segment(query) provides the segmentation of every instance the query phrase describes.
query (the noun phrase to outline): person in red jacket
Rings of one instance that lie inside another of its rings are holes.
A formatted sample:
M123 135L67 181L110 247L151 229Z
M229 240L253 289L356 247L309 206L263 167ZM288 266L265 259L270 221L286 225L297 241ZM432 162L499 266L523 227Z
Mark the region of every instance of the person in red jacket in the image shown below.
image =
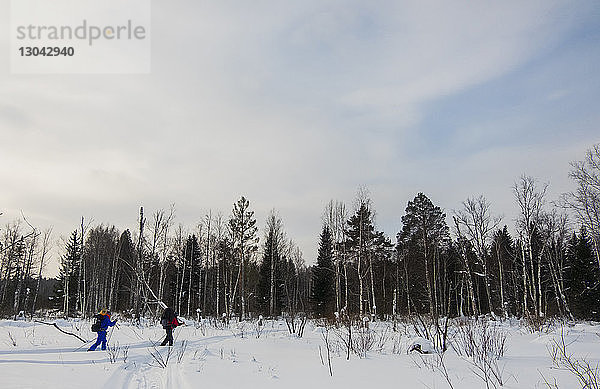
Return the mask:
M174 309L167 307L164 311L161 317L161 323L166 332L166 336L160 346L165 346L168 342L169 346L173 346L173 329L182 324L178 321L177 317L177 313L172 310Z

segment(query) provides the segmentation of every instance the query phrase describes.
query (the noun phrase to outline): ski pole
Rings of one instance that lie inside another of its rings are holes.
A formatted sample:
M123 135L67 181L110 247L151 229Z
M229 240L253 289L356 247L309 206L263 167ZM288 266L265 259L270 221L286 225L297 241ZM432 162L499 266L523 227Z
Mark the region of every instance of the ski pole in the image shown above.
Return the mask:
M87 345L95 339L91 339L93 340L90 340L84 343L80 346L74 350L74 352L79 350L85 346Z
M107 346L108 345L112 336L113 330L114 332L114 325L110 332L107 342Z
M163 339L163 335L161 335L158 339L154 341L150 339L148 340L151 342L152 346L154 346L160 341Z

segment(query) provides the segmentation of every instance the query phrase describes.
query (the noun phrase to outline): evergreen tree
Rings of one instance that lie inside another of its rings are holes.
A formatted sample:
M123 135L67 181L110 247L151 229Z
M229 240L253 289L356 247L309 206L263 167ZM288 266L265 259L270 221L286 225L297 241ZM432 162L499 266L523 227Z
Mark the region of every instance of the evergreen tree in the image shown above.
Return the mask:
M199 282L201 275L200 263L201 261L201 249L196 235L195 234L188 237L185 244L184 259L185 259L181 285L183 293L180 293L181 297L181 310L185 305L185 313L189 316L192 311L192 307L199 307L199 301L194 300L194 296L197 296Z
M281 313L282 307L285 301L285 289L283 285L282 272L282 258L289 247L289 245L285 238L282 220L278 216L274 209L272 210L267 218L267 223L265 234L266 236L262 259L258 270L257 297L258 307L263 314L270 316L277 316Z
M283 295L281 288L282 281L281 278L281 255L275 229L269 229L264 246L262 260L259 267L259 278L257 288L258 306L262 314L267 315L273 315L278 316L281 312L281 306Z
M331 316L334 308L335 298L335 274L333 264L333 248L331 234L328 227L324 225L320 238L318 254L316 266L312 268L312 282L311 299L313 311L317 317L326 317Z
M75 311L78 287L78 274L81 248L81 244L77 229L71 235L65 246L65 253L61 258L61 265L58 277L58 282L55 288L55 297L56 307L62 309L65 316L71 315Z
M254 211L249 211L249 202L243 195L234 205L229 223L229 227L233 240L234 250L239 260L239 276L240 318L245 318L246 314L246 262L251 255L256 251L258 242L256 222L254 215ZM235 295L238 289L233 289L232 298L231 304L235 304Z
M136 276L133 270L135 267L136 256L135 249L133 244L130 230L127 229L121 233L118 245L118 266L116 275L117 279L115 280L117 287L115 299L115 309L123 311L129 308L131 299L133 298L133 292L136 282L135 278Z
M438 293L439 282L446 282L437 277L441 274L435 271L439 264L440 253L449 243L449 229L445 221L445 216L440 207L434 205L429 198L422 193L418 193L414 200L407 203L406 213L402 218L403 228L397 239L402 242L408 252L405 277L409 278L409 284L407 288L409 304L414 304L418 310L428 309L435 318L444 304L444 300L440 300ZM426 293L422 292L424 288Z
M298 304L298 269L291 255L287 257L285 256L282 257L280 274L281 278L281 297L282 310L286 311L288 326L290 321L294 318L297 312Z
M347 222L346 234L348 239L347 242L347 248L353 260L356 270L358 285L358 307L359 315L362 316L365 311L365 303L369 306L368 291L368 287L365 283L372 269L371 265L375 248L374 245L376 234L372 219L373 215L370 209L368 199L361 199L357 210L350 218ZM374 304L370 304L373 311L375 309Z
M600 289L598 282L600 275L593 256L593 251L585 229L582 227L579 236L574 233L568 244L567 255L568 266L565 272L568 298L574 316L581 319L585 319L600 320Z
M363 315L367 307L370 314L378 315L376 302L383 291L374 285L381 285L376 278L375 270L381 261L388 260L391 256L392 245L388 238L381 232L376 230L373 220L373 213L370 207L370 201L367 199L361 199L357 210L350 218L347 223L346 237L348 238L346 246L356 268L359 293L358 294L359 300L358 305L359 311L359 315Z
M499 301L499 305L503 316L516 315L523 310L520 305L521 291L521 282L519 276L519 267L518 258L515 253L513 239L509 233L506 224L502 229L498 229L494 234L490 250L490 259L493 284L492 289Z

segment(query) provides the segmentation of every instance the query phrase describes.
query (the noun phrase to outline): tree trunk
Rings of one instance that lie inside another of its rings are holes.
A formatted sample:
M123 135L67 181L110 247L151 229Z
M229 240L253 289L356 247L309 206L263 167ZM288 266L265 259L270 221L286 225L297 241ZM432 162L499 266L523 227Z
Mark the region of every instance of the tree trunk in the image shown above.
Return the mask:
M370 279L371 295L372 305L371 310L372 308L372 314L376 316L377 314L377 310L375 294L374 280L373 267L372 259L372 255L369 255L369 267Z
M497 243L496 245L496 255L498 263L499 271L499 278L500 294L501 314L503 318L507 318L507 314L505 305L504 294L504 287L503 266L502 261L500 253L501 248Z
M206 253L204 271L204 284L202 306L202 313L205 314L207 310L206 306L208 286L208 275L210 252L211 232L212 212L209 213L208 226L206 246Z
M273 255L274 253L274 243L275 235L274 232L271 238L270 257L270 282L269 305L269 313L270 317L273 317L275 308L275 260Z
M527 278L527 273L526 260L525 251L522 240L518 243L520 243L522 258L522 269L523 275L522 279L523 283L523 316L525 317L529 314L527 298L528 291Z
M435 317L434 312L435 308L434 305L432 291L432 286L430 276L428 256L428 248L426 234L426 230L425 226L422 226L422 246L425 265L426 286L428 295L429 309L431 317Z
M465 268L467 281L468 291L470 298L472 314L476 316L480 314L479 313L475 299L475 295L474 291L473 284L470 267L465 247L464 246L464 242L460 242L461 250ZM459 239L462 240L462 237L458 220L455 216L454 220L457 230Z
M49 243L51 230L47 230L44 234L42 241L42 249L41 253L40 262L35 292L31 310L31 318L34 315L38 296L39 296L39 292L41 283L43 266L44 266L44 261L48 251L48 247Z

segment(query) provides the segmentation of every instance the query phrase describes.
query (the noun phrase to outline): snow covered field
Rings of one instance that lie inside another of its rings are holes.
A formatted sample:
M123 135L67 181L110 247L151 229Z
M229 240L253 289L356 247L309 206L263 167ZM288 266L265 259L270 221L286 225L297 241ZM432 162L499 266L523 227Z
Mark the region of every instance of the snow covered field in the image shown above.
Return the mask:
M327 335L330 346L332 377L329 371L323 328L309 322L302 338L290 335L284 322L266 321L259 338L255 322L215 326L207 323L176 328L175 345L167 356L169 348L152 347L152 343L164 337L164 330L153 323L138 327L122 322L109 337L113 352L105 351L86 352L87 345L76 351L83 343L74 337L63 334L53 327L33 322L0 320L0 373L2 388L252 388L349 388L372 387L407 388L450 388L443 372L444 366L453 388L486 388L481 373L469 357L459 356L452 346L445 354L442 365L438 354L406 353L416 339L412 327L399 324L395 333L391 323L371 323L369 338L371 342L370 349L360 356L353 352L347 361L342 338L345 329L330 328ZM545 332L531 333L517 323L491 324L496 334L506 334L505 353L496 361L504 388L548 388L544 379L560 388L569 389L581 387L573 373L554 367L550 351L554 341L560 341L561 327L569 351L577 358L584 358L595 367L600 360L600 326L593 324L558 325ZM86 339L94 338L89 322L57 320L58 325L66 331L75 333ZM497 381L490 380L490 387L499 386Z

